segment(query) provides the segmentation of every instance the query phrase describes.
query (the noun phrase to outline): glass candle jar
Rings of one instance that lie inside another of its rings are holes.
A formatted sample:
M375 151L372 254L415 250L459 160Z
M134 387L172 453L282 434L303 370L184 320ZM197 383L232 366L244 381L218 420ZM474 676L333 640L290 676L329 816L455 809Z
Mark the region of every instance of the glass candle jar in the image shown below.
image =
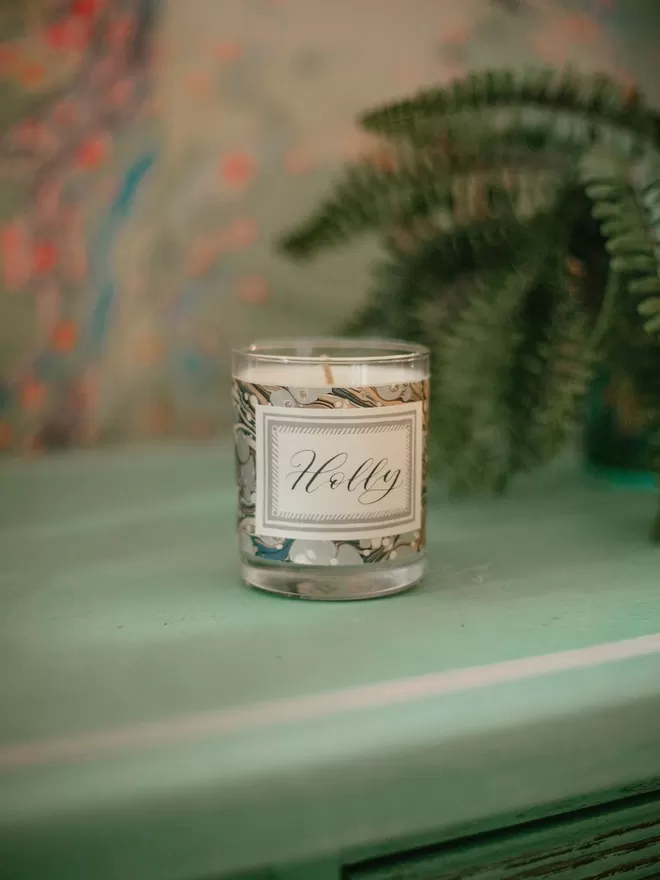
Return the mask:
M305 341L260 342L233 353L233 385L238 493L238 529L243 579L251 586L276 593L310 599L341 600L377 597L401 591L419 582L424 572L426 445L428 418L429 354L425 347L396 341L326 339Z

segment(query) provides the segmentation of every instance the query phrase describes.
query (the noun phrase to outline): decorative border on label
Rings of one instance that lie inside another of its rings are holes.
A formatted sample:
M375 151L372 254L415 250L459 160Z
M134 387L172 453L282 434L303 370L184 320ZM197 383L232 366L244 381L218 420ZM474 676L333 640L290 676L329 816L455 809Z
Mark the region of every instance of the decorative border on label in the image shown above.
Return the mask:
M263 454L259 463L258 494L264 493L264 497L258 498L256 508L256 531L263 534L293 534L308 537L336 533L345 538L369 534L375 523L381 535L419 528L421 497L418 470L422 465L417 435L421 427L421 402L396 407L376 408L367 414L363 412L355 416L349 409L326 417L322 411L306 412L261 405L256 407L256 425L257 437L263 432ZM405 462L407 490L405 504L393 508L348 514L316 513L299 513L283 510L279 500L279 433L320 434L377 434L385 431L405 431Z

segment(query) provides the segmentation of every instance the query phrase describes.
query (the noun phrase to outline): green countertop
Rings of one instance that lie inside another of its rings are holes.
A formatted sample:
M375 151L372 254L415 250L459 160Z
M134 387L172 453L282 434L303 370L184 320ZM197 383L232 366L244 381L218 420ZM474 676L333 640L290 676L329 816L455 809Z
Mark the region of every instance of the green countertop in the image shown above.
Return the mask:
M0 878L188 880L295 863L334 857L359 858L401 844L445 839L660 787L660 551L645 540L655 498L598 484L561 464L523 484L508 499L431 504L429 575L420 589L390 599L356 603L295 602L250 591L238 581L234 528L233 463L229 449L191 445L0 464Z

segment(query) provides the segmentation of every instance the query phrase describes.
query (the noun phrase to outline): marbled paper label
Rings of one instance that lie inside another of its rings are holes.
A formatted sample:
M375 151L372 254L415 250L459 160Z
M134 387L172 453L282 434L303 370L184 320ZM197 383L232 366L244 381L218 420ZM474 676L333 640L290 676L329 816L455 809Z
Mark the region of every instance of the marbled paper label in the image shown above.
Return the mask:
M234 384L236 457L239 492L239 533L244 554L266 560L316 565L352 565L368 563L396 562L423 549L428 384L426 380L401 385L321 389L258 385L236 380Z

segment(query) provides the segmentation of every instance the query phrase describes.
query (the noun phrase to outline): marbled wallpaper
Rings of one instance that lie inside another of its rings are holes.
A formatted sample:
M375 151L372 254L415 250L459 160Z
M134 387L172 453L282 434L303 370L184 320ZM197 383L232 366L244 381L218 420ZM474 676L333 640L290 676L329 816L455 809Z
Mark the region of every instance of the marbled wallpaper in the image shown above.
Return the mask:
M660 106L660 5L652 0L288 0L0 0L0 450L33 455L48 449L176 436L207 437L229 426L228 366L231 346L262 336L316 334L331 331L356 305L366 288L375 243L342 251L302 267L288 263L272 249L277 234L303 216L328 187L342 162L363 154L371 145L352 123L361 109L484 66L572 62L587 69L606 69L625 82L638 83Z

